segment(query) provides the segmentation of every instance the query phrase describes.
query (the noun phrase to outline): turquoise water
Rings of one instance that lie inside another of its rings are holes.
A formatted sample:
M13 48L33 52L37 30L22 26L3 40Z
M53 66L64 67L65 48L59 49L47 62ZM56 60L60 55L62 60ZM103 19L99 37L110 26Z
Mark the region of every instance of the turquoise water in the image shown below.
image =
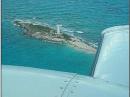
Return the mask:
M113 26L117 25L121 25L128 24L128 0L3 0L2 3L2 64L13 65L19 65L32 67L49 69L61 71L74 72L81 74L88 75L91 73L93 61L95 55L93 54L85 53L84 51L80 51L72 48L65 45L49 43L47 42L34 39L22 34L22 29L18 28L13 25L13 20L16 19L29 19L40 22L46 23L52 26L54 26L57 24L62 24L64 28L71 32L72 32L72 30L75 35L93 43L97 43L100 37L100 34L103 29ZM81 31L85 33L80 34L75 31Z

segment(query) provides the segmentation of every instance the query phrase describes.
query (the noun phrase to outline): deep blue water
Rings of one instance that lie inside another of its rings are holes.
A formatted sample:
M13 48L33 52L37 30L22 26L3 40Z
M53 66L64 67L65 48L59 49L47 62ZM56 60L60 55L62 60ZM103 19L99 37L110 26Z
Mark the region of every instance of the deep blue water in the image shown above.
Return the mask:
M54 26L57 24L62 24L65 29L73 31L74 34L88 41L90 41L94 43L97 43L100 37L101 31L104 29L112 26L128 24L128 0L2 0L2 64L13 65L17 65L28 66L32 67L49 69L61 71L74 72L81 74L89 75L92 69L92 65L94 60L95 55L87 53L72 48L65 45L59 44L48 43L48 42L37 40L24 35L23 36L22 29L18 28L13 25L13 20L16 19L29 19L40 22L50 24L48 25ZM75 31L81 31L85 33L79 34Z

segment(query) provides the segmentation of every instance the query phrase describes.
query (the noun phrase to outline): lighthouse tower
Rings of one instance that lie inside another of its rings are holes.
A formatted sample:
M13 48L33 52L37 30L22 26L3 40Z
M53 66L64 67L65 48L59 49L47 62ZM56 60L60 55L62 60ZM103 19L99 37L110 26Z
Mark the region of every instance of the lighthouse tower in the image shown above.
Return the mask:
M57 34L61 34L60 29L60 27L63 25L58 25L60 24L56 25L57 29Z

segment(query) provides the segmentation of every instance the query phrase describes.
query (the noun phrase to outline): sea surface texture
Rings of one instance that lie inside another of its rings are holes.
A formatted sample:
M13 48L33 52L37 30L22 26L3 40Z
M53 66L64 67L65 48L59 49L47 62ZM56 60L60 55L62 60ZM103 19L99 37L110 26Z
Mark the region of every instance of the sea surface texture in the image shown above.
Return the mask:
M128 0L2 0L2 64L7 65L15 65L31 67L47 69L70 72L74 72L80 74L86 75L90 75L93 67L93 63L95 55L96 54L87 53L81 50L75 49L66 45L60 44L56 44L48 42L35 39L27 36L23 34L23 29L21 29L13 25L13 21L16 19L28 20L46 24L50 24L48 25L51 26L55 27L56 24L61 24L63 25L62 30L64 30L71 34L73 34L85 40L93 43L97 45L100 38L101 31L107 28L112 26L128 24Z

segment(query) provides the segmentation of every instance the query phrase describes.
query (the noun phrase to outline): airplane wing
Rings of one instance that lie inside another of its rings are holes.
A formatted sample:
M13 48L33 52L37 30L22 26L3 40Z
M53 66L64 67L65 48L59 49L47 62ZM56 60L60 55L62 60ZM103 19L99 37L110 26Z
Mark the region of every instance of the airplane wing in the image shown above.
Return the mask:
M97 78L101 79L115 83L124 85L128 86L129 82L129 30L128 32L129 27L127 26L119 26L115 27L109 28L104 31L103 30L102 36L103 40L102 41L102 45L98 55L96 66L95 68L96 68L94 73L94 77Z
M128 80L129 72L128 74L129 68L128 70L129 64L129 59L128 61L129 55L129 26L116 26L118 27L114 27L104 30L102 34L102 40L101 45L98 51L97 56L95 63L95 67L93 72L93 76L91 77L80 75L73 73L68 73L55 71L40 69L36 69L27 67L15 66L9 65L11 66L3 66L2 71L2 97L129 97L129 87L128 83L129 79Z

